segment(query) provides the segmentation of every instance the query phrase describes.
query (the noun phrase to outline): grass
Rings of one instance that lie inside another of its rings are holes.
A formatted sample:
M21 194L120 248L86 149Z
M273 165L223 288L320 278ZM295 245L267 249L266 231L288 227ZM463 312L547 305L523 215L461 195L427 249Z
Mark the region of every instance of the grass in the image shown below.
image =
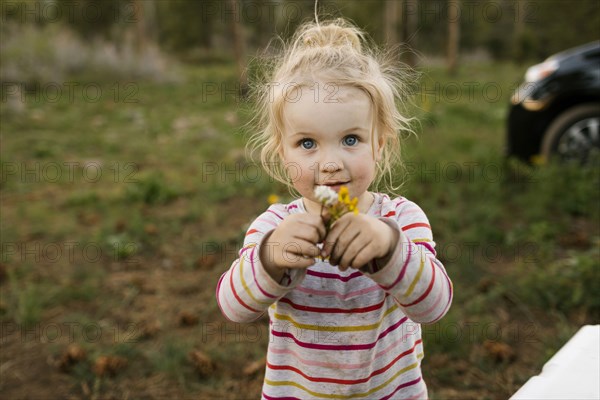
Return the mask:
M183 68L181 83L163 82L95 80L103 94L97 103L64 97L52 103L40 96L27 96L21 111L2 106L2 227L2 264L9 276L2 281L1 323L32 326L69 323L101 327L102 340L83 343L91 356L56 385L56 394L85 396L86 390L97 396L229 397L232 391L252 398L259 396L261 376L245 377L240 370L263 355L268 336L250 337L225 324L213 296L218 277L233 262L248 223L267 207L267 196L273 192L289 201L288 192L244 159L241 127L248 115L233 96L208 95L207 83L222 88L235 87L235 67L228 65ZM435 67L426 70L410 110L420 119L419 136L405 140L404 153L409 176L400 194L418 203L429 216L440 256L455 284L455 301L449 313L440 323L424 327L426 354L423 367L431 398L507 398L530 376L583 324L599 323L599 302L599 170L551 165L534 168L502 159L508 98L526 69L512 64L463 65L454 78ZM7 397L23 397L20 381L27 379L31 393L47 393L35 376L64 377L63 373L47 366L39 370L16 365L0 379L0 386ZM46 366L46 359L62 352L70 340L63 332L50 343L21 341L3 351L2 362L29 357ZM126 370L113 378L96 378L92 370L93 358L103 354L121 355L130 361ZM197 377L187 357L192 349L202 350L217 366L211 377ZM158 319L162 328L142 340L125 329ZM508 344L514 356L498 359L486 349L486 340ZM201 317L196 326L182 326L178 316L182 311ZM126 88L136 102L115 101L114 88ZM123 333L131 341L115 340L114 331ZM58 257L49 251L56 246L62 250ZM36 242L43 251L29 251Z

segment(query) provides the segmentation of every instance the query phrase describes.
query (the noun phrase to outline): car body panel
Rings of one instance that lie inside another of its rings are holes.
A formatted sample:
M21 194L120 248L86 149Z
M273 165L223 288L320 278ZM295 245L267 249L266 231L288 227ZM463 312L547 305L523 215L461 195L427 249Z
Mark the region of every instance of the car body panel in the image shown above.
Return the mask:
M514 156L529 163L539 158L543 139L546 130L553 120L566 110L580 104L591 103L600 101L600 41L567 50L549 57L545 62L552 61L558 63L558 68L548 76L534 82L523 82L511 97L511 105L508 116L506 152L507 156Z

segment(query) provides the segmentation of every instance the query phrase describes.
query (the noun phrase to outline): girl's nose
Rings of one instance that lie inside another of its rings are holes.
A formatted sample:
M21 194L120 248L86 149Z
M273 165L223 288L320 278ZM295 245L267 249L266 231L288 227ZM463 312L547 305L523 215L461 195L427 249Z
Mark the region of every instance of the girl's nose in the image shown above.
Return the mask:
M341 163L336 161L328 161L321 164L321 170L326 173L332 173L338 171L342 169Z
M336 172L343 169L343 162L338 153L334 149L330 149L327 151L323 151L321 160L320 161L320 170L325 173L331 173Z

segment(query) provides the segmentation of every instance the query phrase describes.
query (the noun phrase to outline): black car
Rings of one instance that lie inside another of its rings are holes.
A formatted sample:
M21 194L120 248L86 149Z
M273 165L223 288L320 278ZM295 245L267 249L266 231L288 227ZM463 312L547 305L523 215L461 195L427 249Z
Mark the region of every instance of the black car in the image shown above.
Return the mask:
M553 156L565 162L570 160L585 162L589 160L592 153L600 152L600 41L578 47L553 55L542 63L530 67L527 71L524 83L513 93L508 120L507 155L516 157L526 162L536 164L545 162Z

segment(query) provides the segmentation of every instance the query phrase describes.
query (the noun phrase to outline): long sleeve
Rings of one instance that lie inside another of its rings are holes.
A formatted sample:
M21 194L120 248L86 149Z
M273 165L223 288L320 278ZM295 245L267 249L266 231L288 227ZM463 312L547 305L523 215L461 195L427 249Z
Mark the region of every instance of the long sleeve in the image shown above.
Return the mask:
M399 231L399 241L388 263L375 273L365 273L372 279L384 290L391 295L404 312L412 321L420 323L434 323L443 317L451 305L453 294L452 283L447 274L443 265L436 257L435 247L429 222L423 211L413 202L401 198L393 202L393 209L383 210L381 220Z
M234 322L250 322L258 318L275 302L286 294L301 282L306 274L306 269L291 269L286 285L276 282L267 272L262 265L259 255L263 240L269 232L276 228L288 213L285 206L278 204L270 207L251 224L246 234L243 246L239 253L239 257L234 261L229 270L222 275L217 285L216 296L219 307L225 317Z

